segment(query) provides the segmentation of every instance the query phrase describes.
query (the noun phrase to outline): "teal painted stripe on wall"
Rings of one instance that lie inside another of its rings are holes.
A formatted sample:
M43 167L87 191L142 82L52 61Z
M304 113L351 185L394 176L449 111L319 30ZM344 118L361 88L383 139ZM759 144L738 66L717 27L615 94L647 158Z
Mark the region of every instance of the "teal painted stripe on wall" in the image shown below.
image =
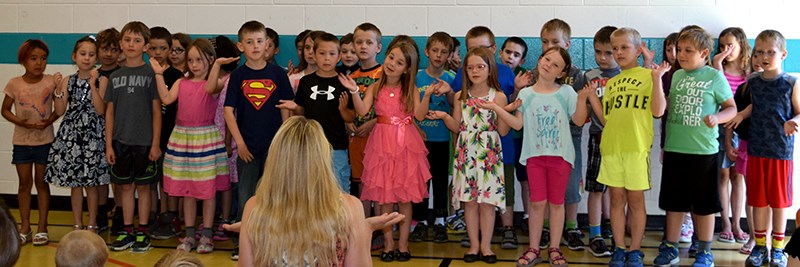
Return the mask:
M88 34L72 33L67 34L51 33L0 33L0 64L17 64L17 51L20 44L28 39L42 39L48 44L50 51L49 64L71 64L71 54L75 41ZM588 69L597 67L594 59L592 38L573 38L569 51L574 64L583 69ZM290 58L296 66L298 61L294 46L295 35L281 35L279 39L280 51L276 58L279 64L285 66ZM800 39L787 40L788 56L784 62L784 68L786 72L800 72ZM524 38L529 49L524 67L529 69L533 68L542 49L540 39L533 37ZM655 51L656 57L655 61L660 63L663 53L663 38L645 38L645 41L650 49ZM428 65L428 61L423 51L427 37L422 36L413 37L420 48L420 67L423 68ZM384 52L393 36L384 36L382 42L384 50L378 56L378 61L383 62ZM461 42L461 57L466 53L465 43L463 37L457 37ZM497 37L497 45L499 50L506 37ZM192 38L208 38L216 35L192 35ZM233 40L237 40L235 35L225 35Z

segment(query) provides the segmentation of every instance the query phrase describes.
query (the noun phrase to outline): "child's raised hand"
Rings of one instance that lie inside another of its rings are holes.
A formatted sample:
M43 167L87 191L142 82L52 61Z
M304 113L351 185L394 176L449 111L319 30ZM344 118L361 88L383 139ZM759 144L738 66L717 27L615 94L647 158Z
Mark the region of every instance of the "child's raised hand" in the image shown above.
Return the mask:
M429 120L441 120L447 117L449 114L443 111L434 111L432 110L427 113L425 117L425 118Z
M712 114L705 116L704 119L705 124L710 128L717 126L718 122L718 118L716 115Z
M480 100L475 102L476 106L482 109L492 110L493 111L500 107L493 101L486 101Z
M522 104L522 100L520 99L515 99L517 100L513 101L504 107L504 110L510 113L513 112L519 108Z
M721 66L721 65L725 58L729 56L733 51L733 48L731 44L730 46L726 46L721 48L724 50L718 51L718 52L713 58L712 62L713 62L715 66Z
M99 77L99 71L95 68L90 71L90 81L93 85L96 82Z
M276 105L276 108L290 110L290 111L294 111L297 109L298 105L292 100L279 100L280 104Z
M155 73L156 74L163 74L166 68L166 67L160 65L160 64L155 58L151 57L149 60L150 65L153 70Z
M344 87L348 89L348 91L352 94L356 94L354 93L358 92L358 87L355 81L350 76L340 73L338 76L339 81L341 82Z
M654 68L652 69L652 73L651 73L654 79L661 79L662 76L671 69L671 65L666 61L664 61L659 65L657 65L653 63Z
M341 110L346 110L348 109L347 105L349 101L349 93L345 92L344 92L340 95L339 100L339 104L338 108Z
M586 84L585 85L578 93L579 94L579 98L587 98L593 94L595 94L596 96L597 88L599 85L597 81L593 81Z
M215 64L221 65L225 65L236 61L240 59L240 57L231 58L229 57L220 57L215 60Z
M652 64L654 59L655 53L655 51L649 49L647 46L646 42L642 41L641 44L641 48L642 54L644 61L644 66L649 67L647 66L651 66L651 62Z
M528 86L532 84L533 82L533 73L530 71L525 71L517 74L514 81L515 87L516 89L520 89Z
M448 93L452 91L452 89L448 83L438 78L436 78L436 79L438 86L434 92L436 96L440 96L444 94Z
M287 63L287 73L290 75L294 73L294 69L295 67L291 59L289 59Z
M784 123L784 131L786 136L788 136L796 134L798 131L798 123L793 120L789 120Z

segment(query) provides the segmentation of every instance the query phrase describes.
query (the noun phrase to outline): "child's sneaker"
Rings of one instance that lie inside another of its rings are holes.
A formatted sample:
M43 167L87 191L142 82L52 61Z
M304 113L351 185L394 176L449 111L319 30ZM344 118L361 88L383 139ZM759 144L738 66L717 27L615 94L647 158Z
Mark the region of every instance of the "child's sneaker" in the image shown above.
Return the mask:
M785 267L787 266L787 262L788 260L786 255L783 250L784 249L773 249L771 257L769 264L770 267Z
M414 242L421 242L427 236L428 228L427 224L421 223L417 223L413 230L409 236L409 241Z
M665 242L661 242L663 243L659 247L659 252L658 256L654 260L654 264L656 267L669 266L678 264L680 261L678 254L679 253L677 248L670 244Z
M625 264L627 256L625 249L618 247L617 246L614 250L613 254L611 254L611 259L609 262L609 267L623 267Z
M643 262L644 254L642 251L638 250L634 250L627 253L627 258L625 263L625 267L644 267Z
M132 252L139 253L143 253L148 251L151 247L150 239L148 235L146 233L142 232L137 232L135 236L135 241L133 244L132 248Z
M564 236L562 243L562 245L567 245L567 247L571 250L575 251L579 250L583 250L585 245L581 238L581 231L576 229L569 229Z
M181 251L190 252L196 247L196 239L193 237L186 237L179 240L182 242L177 246L177 250Z
M697 252L694 263L693 262L692 267L713 267L714 265L714 259L713 255L710 251L704 250L702 250Z
M764 246L755 246L752 250L749 256L747 257L745 261L745 265L749 267L753 267L762 266L764 262L767 258L769 256L769 252L767 248Z
M468 248L469 248L471 244L470 243L469 236L464 234L460 241L460 243L461 247Z
M217 224L216 230L214 231L213 238L214 241L226 241L230 239L227 235L225 230L223 227L224 224L230 224L230 220L221 220L215 224Z
M549 247L551 241L550 240L550 232L549 228L543 228L540 240L540 244L539 245L540 249L545 249Z
M123 232L118 234L118 236L116 240L111 244L110 249L113 251L122 251L126 250L131 247L135 243L136 239L135 238L131 233Z
M679 241L681 243L688 243L692 242L693 230L691 224L682 224L681 229L681 233Z
M592 239L589 246L590 248L590 252L596 257L604 257L612 255L612 253L608 248L603 238L598 236Z
M120 235L124 233L123 226L124 224L123 220L122 209L118 206L113 213L112 220L111 218L110 234L114 236L116 236Z
M233 250L230 258L234 261L238 261L239 259L239 248L237 245Z
M466 233L466 225L464 221L464 219L463 210L459 210L453 215L446 218L448 233L453 234L462 234Z
M200 239L200 243L197 247L197 252L200 254L205 254L213 252L214 246L212 239L209 238L204 236Z
M698 253L699 247L699 243L697 240L693 240L688 250L688 254L690 258L695 258L697 253Z
M440 224L435 224L433 228L434 234L434 242L439 243L444 243L449 241L448 235L447 234L447 230L445 226Z
M159 222L159 227L155 228L154 230L150 232L150 237L157 240L164 240L176 237L177 234L174 226L173 221L177 221L177 216L171 213L161 213L158 220Z
M611 240L613 241L613 233L612 229L611 224L610 222L606 222L602 225L601 230L601 234L604 239Z

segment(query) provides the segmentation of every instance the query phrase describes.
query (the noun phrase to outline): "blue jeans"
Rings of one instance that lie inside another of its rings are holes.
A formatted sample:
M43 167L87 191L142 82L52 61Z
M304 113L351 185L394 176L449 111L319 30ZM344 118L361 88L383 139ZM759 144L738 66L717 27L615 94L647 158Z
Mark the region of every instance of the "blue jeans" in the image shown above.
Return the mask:
M333 171L340 186L343 192L349 193L350 188L350 184L351 168L349 161L349 155L348 150L344 149L345 150L332 150L332 157Z
M575 157L572 171L571 171L568 182L566 187L565 200L565 204L572 204L579 203L581 199L580 190L580 182L582 174L582 155L580 147L581 147L581 135L573 135L572 139L575 151Z

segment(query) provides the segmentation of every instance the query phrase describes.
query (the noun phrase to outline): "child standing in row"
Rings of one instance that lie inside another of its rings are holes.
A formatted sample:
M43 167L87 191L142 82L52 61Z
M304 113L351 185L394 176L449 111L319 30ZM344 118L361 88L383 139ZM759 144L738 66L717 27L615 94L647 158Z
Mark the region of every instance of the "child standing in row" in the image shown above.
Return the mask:
M406 216L399 226L399 240L396 251L393 251L394 245L392 227L383 228L385 247L380 257L382 261L389 262L394 260L409 261L411 256L408 246L411 216L411 203L421 202L428 194L427 182L431 176L426 156L428 152L412 120L422 120L427 112L428 107L420 105L419 95L414 82L417 70L418 55L416 50L410 45L402 43L390 48L384 63L384 69L378 82L367 88L362 101L356 82L352 78L341 75L340 79L353 96L353 104L357 113L362 116L366 115L371 111L374 104L377 123L365 147L362 200L374 201L380 204L382 213L391 213L396 203L399 207L400 213Z
M305 76L309 74L313 73L317 70L317 66L314 57L314 41L321 32L319 31L312 31L304 36L303 43L303 47L302 54L305 60L306 65L296 73L289 75L289 79L291 83L294 93L296 93L300 79ZM302 65L299 67L303 67Z
M621 72L606 82L602 102L603 111L594 114L604 125L602 137L599 146L602 159L596 183L607 185L611 196L611 222L615 248L609 263L610 267L631 266L643 266L644 255L641 248L646 218L644 191L650 190L650 153L653 137L653 128L652 117L661 117L666 106L666 100L662 90L661 77L669 68L669 64L665 63L655 70L640 67L637 61L645 47L637 30L630 28L620 28L611 33L611 47L614 52L614 59L620 66ZM627 253L625 242L626 208L630 210L631 247ZM594 243L599 231L599 225L592 225L590 229ZM598 87L598 82L586 85L591 88ZM600 218L594 217L595 222Z
M352 33L348 33L341 38L339 42L340 50L339 54L341 61L341 65L336 66L336 71L349 76L350 74L354 72L360 68L359 61L354 45L354 37Z
M765 70L747 81L752 101L752 110L749 141L747 145L748 161L746 180L747 186L747 202L754 207L753 213L754 217L756 246L745 261L746 266L759 266L769 257L770 266L783 267L787 265L787 257L784 253L784 232L786 228L786 209L791 206L793 195L792 186L794 136L798 131L798 124L800 124L800 85L795 77L787 74L782 69L782 62L787 56L785 37L779 32L774 30L764 30L756 37L754 58ZM771 257L766 245L769 208L772 210L772 246Z
M229 182L226 150L224 142L213 120L216 106L216 97L224 85L218 81L220 66L231 62L238 58L223 58L215 59L215 52L212 44L207 39L201 38L192 42L187 52L187 68L189 72L186 78L181 78L172 85L172 90L168 90L160 77L165 69L151 58L151 65L155 71L160 99L168 105L180 99L176 120L176 126L170 136L164 160L164 191L172 197L184 197L183 206L186 235L177 249L189 252L196 246L198 253L209 253L213 251L212 241L216 190L215 185L217 179ZM198 246L195 239L195 220L197 216L197 200L203 200L203 231Z
M429 117L435 119L442 119L448 128L458 135L454 157L452 199L453 208L463 203L470 246L464 257L464 262L473 262L480 260L490 263L497 262L497 256L492 252L491 243L495 220L495 207L505 212L506 200L502 145L500 136L508 133L510 127L504 122L499 120L495 111L481 107L485 103L495 103L499 106L506 106L506 97L499 89L497 67L493 53L489 48L472 48L467 54L462 68L464 89L454 95L458 101L451 116L444 111L434 111Z
M570 175L576 156L569 129L569 121L580 127L585 123L588 114L586 109L587 96L595 91L584 89L578 93L570 86L564 83L572 64L568 52L563 47L555 46L544 51L539 59L537 80L534 85L522 89L514 103L505 109L492 105L488 107L498 113L500 119L506 122L513 128L518 130L527 125L523 135L523 145L520 160L527 167L531 197L531 214L534 219L529 219L529 227L531 235L529 248L517 260L516 265L530 267L542 261L538 247L543 227L545 208L548 206L552 223L549 240L560 240L563 231L565 193ZM550 242L548 252L551 266L567 266L567 261L560 249L558 242ZM513 116L507 112L517 110Z
M18 199L20 211L21 225L19 229L21 244L32 241L34 245L45 245L49 243L49 238L47 226L50 192L49 186L44 180L45 169L48 161L48 153L54 138L54 132L52 124L59 116L53 112L53 98L64 95L55 93L55 89L61 82L61 74L44 75L50 50L43 41L36 39L29 39L22 44L18 51L18 62L25 68L25 73L21 76L12 78L7 84L3 91L5 95L2 106L2 116L15 125L12 141L13 145L12 162L16 168L19 179ZM31 239L32 231L30 225L31 188L35 183L39 213L38 229L36 235Z
M63 96L55 100L56 113L64 116L59 128L57 137L52 146L48 160L49 164L45 174L45 181L59 187L71 187L71 200L74 226L73 230L81 230L84 225L82 221L83 211L83 193L86 192L87 204L89 216L87 230L98 233L99 229L96 224L98 212L98 186L109 184L108 166L105 159L104 132L105 119L95 111L95 101L102 101L97 84L99 73L94 69L97 59L97 47L94 37L86 36L77 41L73 50L72 59L78 67L78 72L65 79L57 90L57 94Z
M611 40L612 33L618 28L612 26L606 26L597 31L593 39L594 57L598 67L585 72L583 79L587 82L586 86L596 86L595 93L600 103L591 103L589 113L591 124L589 129L588 150L585 190L589 192L587 207L589 222L589 245L590 253L596 257L602 257L611 255L605 239L610 237L603 235L601 225L603 219L609 220L610 214L610 209L607 202L609 193L605 184L598 182L602 159L600 146L602 133L604 126L602 100L606 92L608 81L619 74L621 69L614 57L614 52ZM595 99L591 96L590 100Z
M124 66L111 74L104 99L107 103L106 112L106 158L111 167L111 180L119 188L123 209L124 231L110 247L115 251L121 251L130 248L135 252L146 252L150 247L148 231L151 185L157 182L157 161L161 156L160 142L161 126L161 104L156 87L155 74L150 66L143 61L143 53L149 49L150 30L143 22L133 21L126 24L122 30L122 39L120 43L125 59ZM135 195L138 190L138 208L139 228L134 232Z
M95 85L98 89L100 93L100 101L92 101L95 106L95 110L105 121L105 102L103 101L107 85L101 85L102 82L108 83L108 77L115 71L120 68L118 60L121 52L120 45L121 34L113 27L101 31L97 34L96 41L98 48L98 59L100 66L97 71L99 75ZM122 211L121 201L114 201L115 206L108 206L109 185L100 185L98 188L98 214L97 219L98 233L108 229L108 212L111 207L116 211ZM110 231L112 234L121 232L123 221L122 212L114 212ZM116 187L111 184L115 196L119 195Z
M716 125L726 122L736 115L736 109L728 83L722 73L706 65L713 41L706 31L699 27L682 31L678 39L677 57L682 69L674 73L669 100L671 113L667 124L663 174L659 199L659 207L667 211L666 239L659 248L659 254L654 261L655 266L665 266L679 263L677 244L679 240L681 223L685 212L693 212L699 246L693 266L713 266L714 261L711 249L714 227L714 214L720 211L718 179L719 172L717 130ZM694 185L687 188L687 184Z
M426 136L425 145L429 152L427 158L431 167L433 190L430 194L434 197L433 214L435 221L433 226L434 234L434 242L447 242L448 238L444 220L447 214L448 184L448 161L450 157L450 133L442 120L425 119L416 123ZM436 32L428 38L424 52L429 60L429 65L424 69L418 72L416 78L416 86L420 93L421 105L428 106L428 111L438 111L451 112L452 91L444 92L443 86L449 86L455 75L445 71L444 68L453 45L451 36L443 32ZM425 198L421 203L414 204L413 219L418 222L411 234L410 240L414 242L420 242L427 236L428 222L429 198Z
M304 116L309 119L317 120L322 126L327 140L333 148L332 153L334 175L343 191L350 188L350 167L347 150L348 142L348 136L345 130L345 122L352 122L355 116L352 108L352 103L347 95L347 90L341 83L336 67L339 57L339 40L332 34L325 32L320 32L314 42L313 56L318 65L317 71L301 78L295 100L291 101L281 101L279 108L290 110L294 114Z

